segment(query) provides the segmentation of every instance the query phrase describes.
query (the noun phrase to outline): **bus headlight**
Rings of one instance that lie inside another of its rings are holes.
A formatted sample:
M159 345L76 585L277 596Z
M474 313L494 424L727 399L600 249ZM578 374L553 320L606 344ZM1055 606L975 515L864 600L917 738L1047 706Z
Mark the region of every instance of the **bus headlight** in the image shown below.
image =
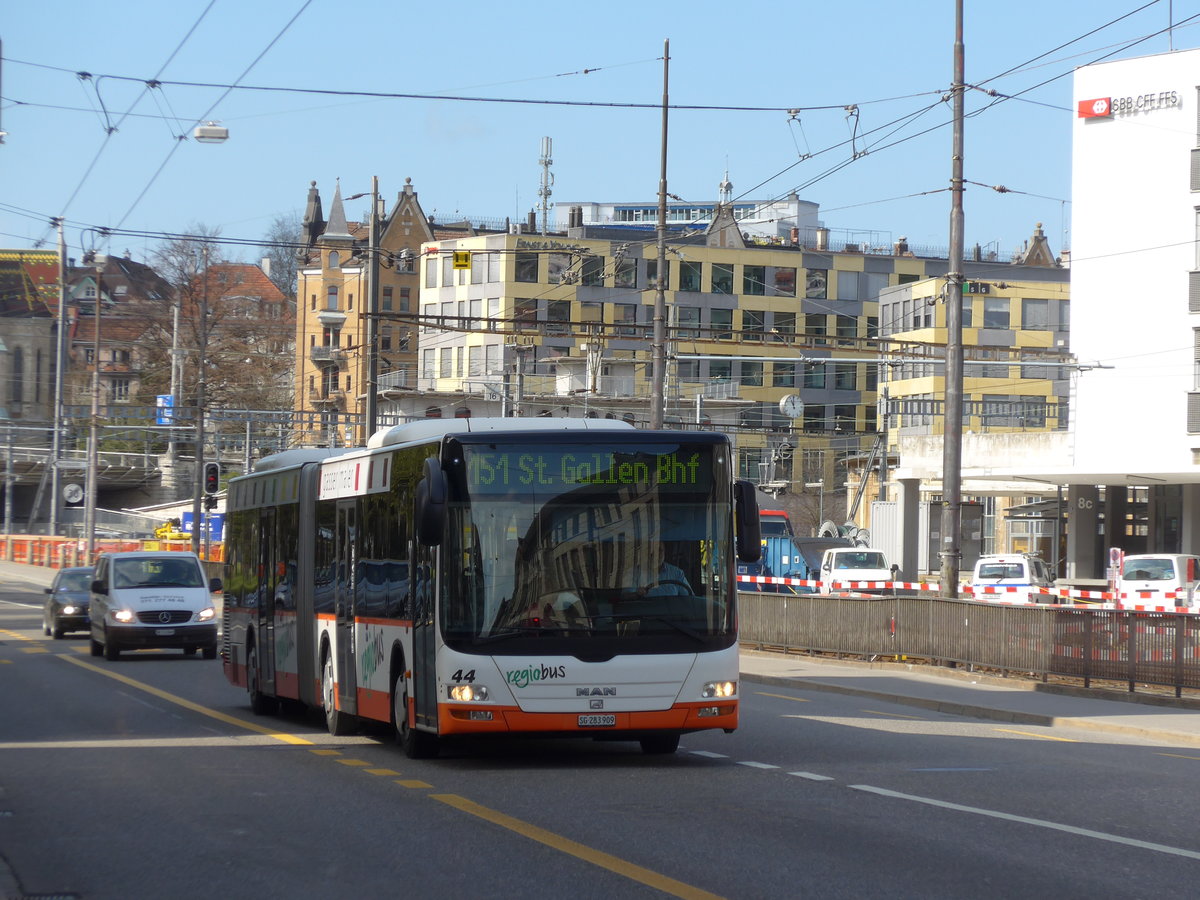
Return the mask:
M710 682L705 684L702 690L702 697L707 699L710 698L726 698L736 696L737 684L735 681L722 681L720 682Z
M209 621L215 618L215 607L211 606L200 611L197 615L197 621L202 622Z
M488 700L489 693L487 687L483 685L462 684L448 685L448 696L450 700L465 702L482 702Z

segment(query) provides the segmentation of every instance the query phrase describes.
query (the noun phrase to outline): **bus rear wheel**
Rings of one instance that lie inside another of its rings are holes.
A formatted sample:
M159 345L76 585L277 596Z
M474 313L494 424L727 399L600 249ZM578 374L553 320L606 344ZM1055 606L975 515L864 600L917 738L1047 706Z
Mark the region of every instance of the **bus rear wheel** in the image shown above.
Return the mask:
M278 705L275 699L261 692L259 688L259 680L257 654L256 648L251 647L247 659L247 687L251 710L256 715L272 715L277 711Z
M395 676L392 687L392 715L396 741L408 758L416 759L434 758L438 755L439 749L436 736L409 726L407 679L402 671Z
M352 716L336 709L336 695L332 652L328 652L325 656L322 671L322 699L327 730L331 736L345 736L351 734L353 730Z

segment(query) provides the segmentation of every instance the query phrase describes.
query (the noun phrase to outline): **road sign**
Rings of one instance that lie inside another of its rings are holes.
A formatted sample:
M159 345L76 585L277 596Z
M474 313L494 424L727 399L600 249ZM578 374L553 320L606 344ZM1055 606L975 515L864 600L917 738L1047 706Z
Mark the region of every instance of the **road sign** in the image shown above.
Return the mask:
M453 251L453 269L471 269L471 251Z
M161 425L168 425L172 424L173 418L173 405L174 399L173 395L156 395L156 405L157 411L156 424Z

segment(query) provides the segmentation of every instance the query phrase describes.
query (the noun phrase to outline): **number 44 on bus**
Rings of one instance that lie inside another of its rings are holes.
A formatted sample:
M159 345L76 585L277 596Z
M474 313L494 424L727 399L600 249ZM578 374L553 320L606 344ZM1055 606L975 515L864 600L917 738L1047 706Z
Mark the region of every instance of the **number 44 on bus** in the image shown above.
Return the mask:
M390 724L408 756L433 757L447 739L534 735L638 741L646 753L673 753L683 733L711 729L734 730L738 723L738 662L735 559L755 561L761 548L754 486L735 479L731 446L722 433L640 431L615 420L480 418L413 422L376 433L365 448L350 450L291 450L267 458L228 486L223 663L228 680L247 689L253 712L267 715L280 708L319 708L332 735L348 734L366 721Z

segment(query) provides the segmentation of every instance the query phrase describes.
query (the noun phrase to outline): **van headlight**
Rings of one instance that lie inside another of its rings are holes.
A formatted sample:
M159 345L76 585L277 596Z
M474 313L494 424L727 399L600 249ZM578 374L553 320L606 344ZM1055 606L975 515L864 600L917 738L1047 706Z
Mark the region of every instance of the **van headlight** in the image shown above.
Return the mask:
M702 689L702 697L706 699L711 698L726 698L736 696L737 686L736 681L707 682Z
M115 621L123 623L132 623L135 619L135 615L133 611L125 609L112 610L111 616Z
M198 622L205 622L214 619L216 614L215 607L210 606L200 611L196 617Z
M468 702L480 702L488 700L489 693L487 687L483 685L462 684L448 685L448 698L455 701Z

